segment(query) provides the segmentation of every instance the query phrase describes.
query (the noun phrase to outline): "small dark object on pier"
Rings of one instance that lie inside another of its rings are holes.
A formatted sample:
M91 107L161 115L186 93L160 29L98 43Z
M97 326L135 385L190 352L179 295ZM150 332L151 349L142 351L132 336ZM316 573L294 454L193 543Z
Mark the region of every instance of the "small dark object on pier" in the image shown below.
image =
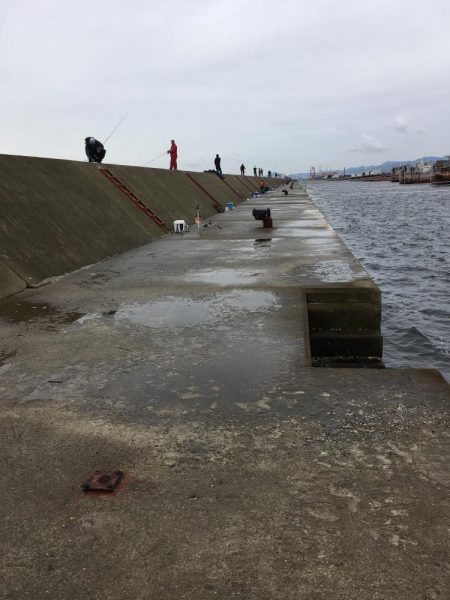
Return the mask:
M284 189L284 190L281 191L286 195L288 195L288 190Z
M81 486L85 492L114 492L125 474L120 470L112 472L104 472L96 470L92 476L84 482Z
M212 173L218 176L219 178L224 179L225 179L224 175L216 170L209 169L211 170L205 170L204 173Z
M270 217L271 213L270 208L265 209L261 209L253 208L252 213L253 217L257 220L263 220L267 217Z
M253 208L252 213L253 217L257 220L262 220L263 222L263 227L266 228L272 228L272 221L270 208L264 209L259 209Z

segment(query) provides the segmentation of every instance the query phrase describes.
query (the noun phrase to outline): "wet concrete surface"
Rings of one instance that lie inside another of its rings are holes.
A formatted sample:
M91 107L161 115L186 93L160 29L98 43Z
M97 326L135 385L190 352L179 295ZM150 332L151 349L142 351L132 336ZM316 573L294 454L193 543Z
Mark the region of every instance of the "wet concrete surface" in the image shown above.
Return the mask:
M285 197L276 192L218 216L209 227L166 238L65 277L52 285L23 293L0 303L0 339L1 449L5 466L1 480L2 516L0 592L4 598L159 598L328 599L445 598L449 585L450 562L448 554L449 478L448 386L435 370L312 369L309 365L303 290L309 286L371 285L368 277L300 188ZM94 470L123 470L127 476L117 492L109 496L85 495L80 486ZM261 230L251 218L252 206L273 208L275 230Z

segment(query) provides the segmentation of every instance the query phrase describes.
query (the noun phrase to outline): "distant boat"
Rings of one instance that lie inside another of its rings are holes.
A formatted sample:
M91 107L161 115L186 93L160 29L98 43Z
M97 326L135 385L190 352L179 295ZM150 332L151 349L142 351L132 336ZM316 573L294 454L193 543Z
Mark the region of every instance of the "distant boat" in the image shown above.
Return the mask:
M399 168L398 174L399 178L398 180L400 184L411 184L430 183L431 179L432 169L431 165L422 161L414 165L404 166Z
M431 183L437 185L441 185L450 184L450 157L443 160L439 160L435 162L432 170Z
M366 174L364 173L359 177L354 178L355 180L370 181L391 181L391 175L388 173L372 173Z
M372 171L354 174L350 177L352 181L375 181L373 182L382 181L391 181L391 175L387 172L376 170L372 170Z
M395 182L398 183L399 181L399 167L393 167L391 171L391 182Z

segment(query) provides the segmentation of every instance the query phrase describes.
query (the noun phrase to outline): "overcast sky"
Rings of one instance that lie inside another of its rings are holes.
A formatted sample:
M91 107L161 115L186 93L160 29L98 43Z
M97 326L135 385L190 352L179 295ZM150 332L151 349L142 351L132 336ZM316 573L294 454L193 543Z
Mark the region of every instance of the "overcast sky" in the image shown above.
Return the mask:
M91 135L103 141L123 115L128 115L107 144L107 162L141 165L168 149L172 137L179 147L179 168L197 170L212 169L215 153L221 154L224 172L236 172L241 163L287 173L309 170L310 166L339 168L450 153L450 0L388 0L89 0L0 0L0 153L19 154L84 160L84 138ZM156 167L169 166L166 155L150 164Z

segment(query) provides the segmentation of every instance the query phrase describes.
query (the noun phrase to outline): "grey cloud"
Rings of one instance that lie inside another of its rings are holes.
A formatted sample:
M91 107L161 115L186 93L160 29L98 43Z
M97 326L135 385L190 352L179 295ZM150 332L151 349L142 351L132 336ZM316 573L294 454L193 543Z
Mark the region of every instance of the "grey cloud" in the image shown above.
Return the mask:
M347 149L351 152L368 154L366 153L378 153L384 151L387 147L381 142L372 136L363 133L357 143Z
M413 124L411 116L399 115L395 120L392 126L392 130L396 133L400 135L415 135L422 134L427 130L422 126Z
M395 120L393 125L393 129L399 133L403 134L407 133L408 130L410 125L410 118L400 115Z
M415 157L427 153L448 153L449 128L440 116L447 111L450 83L441 75L450 69L450 40L448 32L450 5L446 0L429 0L426 11L439 16L431 28L423 24L423 11L411 10L410 1L365 0L342 3L337 11L335 0L317 0L313 3L286 0L277 5L271 0L199 0L162 2L158 0L108 1L66 3L54 0L2 2L0 24L0 126L2 133L0 152L83 159L83 139L86 135L105 136L124 113L130 115L108 143L108 161L139 165L162 152L173 137L179 145L180 168L208 168L216 152L229 159L229 169L237 171L241 162L279 171L307 171L312 164L331 164L334 168L361 162L372 152L382 159ZM153 166L167 166L164 157Z

